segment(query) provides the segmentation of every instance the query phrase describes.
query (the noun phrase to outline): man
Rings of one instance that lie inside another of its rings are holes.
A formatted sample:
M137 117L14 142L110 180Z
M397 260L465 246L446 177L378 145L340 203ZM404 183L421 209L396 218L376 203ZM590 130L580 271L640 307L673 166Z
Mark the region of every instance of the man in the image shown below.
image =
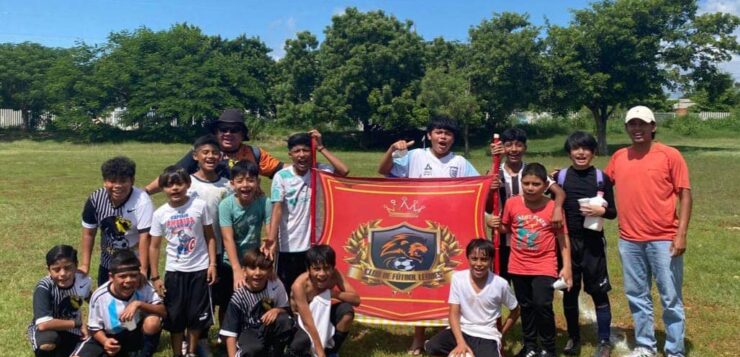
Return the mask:
M244 160L256 163L260 170L260 175L270 178L278 171L283 168L283 163L261 148L250 146L242 142L249 140L248 131L242 110L233 108L224 110L218 119L209 125L211 131L218 140L221 153L221 157L216 170L220 177L229 178L229 170L236 162ZM198 164L193 155L193 151L191 150L175 165L186 169L191 175L198 170ZM155 179L145 187L148 194L154 194L162 191L158 184L158 179Z
M654 141L656 124L653 112L645 106L636 106L629 110L625 118L625 128L632 142L631 146L618 150L612 157L605 171L615 184L620 238L618 245L623 267L624 289L634 321L636 347L630 357L656 356L657 346L653 323L653 304L650 291L651 277L655 277L663 309L663 319L666 331L665 356L684 356L685 317L681 295L683 266L683 255L686 249L686 236L692 208L692 200L687 164L677 149Z

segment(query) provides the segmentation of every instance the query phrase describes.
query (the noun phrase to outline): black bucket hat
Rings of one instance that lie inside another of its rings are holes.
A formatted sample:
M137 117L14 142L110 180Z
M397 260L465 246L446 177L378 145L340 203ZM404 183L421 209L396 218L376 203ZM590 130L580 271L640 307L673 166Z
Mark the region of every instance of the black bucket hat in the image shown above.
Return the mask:
M244 138L242 139L245 141L249 140L249 132L245 122L243 110L234 108L230 108L224 110L219 117L218 120L212 121L210 124L210 131L215 134L219 124L235 124L241 127Z

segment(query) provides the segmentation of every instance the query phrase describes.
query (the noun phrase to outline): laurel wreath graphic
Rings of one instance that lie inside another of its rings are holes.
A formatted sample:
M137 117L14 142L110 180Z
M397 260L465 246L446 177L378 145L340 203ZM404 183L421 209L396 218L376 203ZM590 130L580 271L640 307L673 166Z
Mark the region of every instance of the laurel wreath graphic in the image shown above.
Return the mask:
M427 229L440 232L440 252L435 265L431 267L430 272L434 273L439 278L420 281L420 285L429 288L435 288L449 282L451 274L461 262L451 259L462 253L462 249L449 228L432 221L426 220ZM380 227L381 220L374 220L358 226L350 235L343 249L349 254L344 260L352 267L354 271L363 271L374 268L371 259L371 253L369 243L369 234L371 229ZM362 274L363 275L353 277L358 278L364 283L369 286L385 284L383 280L375 277Z

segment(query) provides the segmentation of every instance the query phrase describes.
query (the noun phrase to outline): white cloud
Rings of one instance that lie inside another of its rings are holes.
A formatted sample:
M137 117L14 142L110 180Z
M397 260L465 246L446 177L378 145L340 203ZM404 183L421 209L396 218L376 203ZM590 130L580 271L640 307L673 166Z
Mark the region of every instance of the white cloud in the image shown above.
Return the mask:
M700 14L711 12L722 12L740 15L740 0L708 0L700 2L698 12Z

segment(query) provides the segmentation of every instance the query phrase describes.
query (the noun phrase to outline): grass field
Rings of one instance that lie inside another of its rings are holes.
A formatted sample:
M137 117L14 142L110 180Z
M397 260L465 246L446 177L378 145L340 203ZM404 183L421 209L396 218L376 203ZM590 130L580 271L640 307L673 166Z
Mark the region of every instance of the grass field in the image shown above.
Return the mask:
M137 143L82 145L51 141L10 140L0 135L0 241L0 302L0 354L8 356L32 356L31 350L25 338L25 330L32 317L31 304L33 286L45 273L44 253L53 245L63 243L78 247L80 238L80 214L87 195L101 185L99 167L104 160L116 155L127 155L137 162L138 185L143 185L156 176L164 166L175 162L187 149L188 145ZM682 137L663 129L659 134L660 141L677 147L683 152L690 168L694 201L694 211L689 233L689 244L685 259L684 298L687 316L687 346L691 356L734 356L740 348L736 335L740 320L740 251L735 245L740 237L740 212L735 205L740 197L740 181L735 177L740 170L740 140L735 133L716 134L709 138ZM358 326L343 349L343 356L404 356L411 337L411 328L384 329ZM607 226L609 264L614 290L611 294L615 331L632 337L632 324L622 289L621 267L616 249L616 223L610 221ZM560 154L564 136L530 141L527 162L542 162L549 168L568 165L568 158ZM381 152L346 151L337 153L350 167L354 176L374 176ZM471 160L482 172L491 164L484 148L475 148ZM281 159L287 159L286 150L279 140L258 142ZM565 325L560 312L560 301L556 298L556 314L558 318L558 349L565 344ZM583 328L585 344L583 355L593 353L594 329L587 326ZM609 140L613 148L627 143L626 134L610 134ZM519 333L515 332L507 346L510 355L519 350ZM168 339L163 337L158 356L170 356ZM660 346L664 337L659 308L657 326ZM159 206L165 198L157 194L154 205ZM606 158L598 158L595 165L604 167ZM97 263L97 252L92 255ZM263 186L270 184L264 179Z

